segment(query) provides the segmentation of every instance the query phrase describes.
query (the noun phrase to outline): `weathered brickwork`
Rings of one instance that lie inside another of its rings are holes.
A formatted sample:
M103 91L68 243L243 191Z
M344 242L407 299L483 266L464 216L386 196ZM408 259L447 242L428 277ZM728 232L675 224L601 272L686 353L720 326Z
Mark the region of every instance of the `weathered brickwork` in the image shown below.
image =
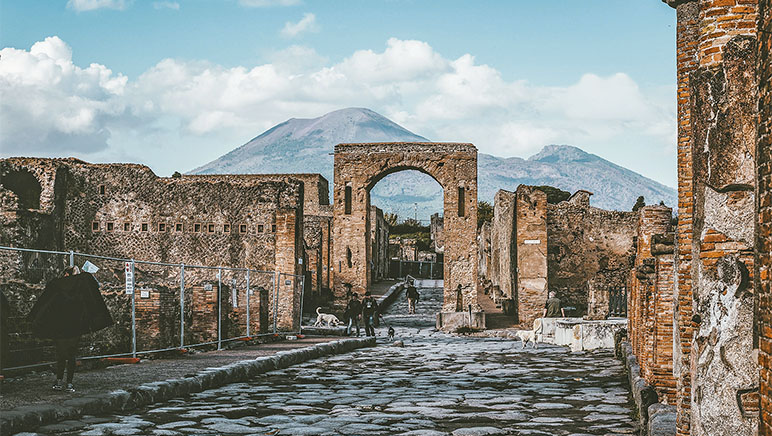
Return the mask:
M757 68L759 85L759 121L757 152L757 174L758 212L757 216L758 234L756 242L756 264L757 292L759 296L759 347L761 410L759 434L766 436L772 435L772 1L762 0L759 4L759 32Z
M370 210L371 234L370 238L371 244L371 258L372 278L373 281L379 281L384 279L388 276L389 260L389 226L384 217L383 211L372 205Z
M490 280L491 274L491 266L492 260L491 256L492 252L492 242L491 235L492 231L490 222L484 222L478 232L477 240L478 242L478 264L479 278L480 282Z
M430 225L431 245L430 250L436 253L440 254L444 252L444 234L443 236L444 223L443 216L437 213L431 215L430 220Z
M371 254L369 249L370 229L371 223L369 218L370 198L369 191L379 180L391 173L409 169L414 169L429 174L444 188L444 281L445 291L443 311L452 312L472 306L473 310L479 310L477 299L476 223L477 217L477 150L472 144L438 143L376 143L372 144L340 144L335 147L334 216L334 281L336 306L343 306L345 302L345 283L353 284L354 291L364 291L372 281L369 263ZM457 290L459 285L462 290L460 299Z
M99 255L193 265L213 265L281 271L292 274L302 273L302 266L296 261L303 256L302 228L300 221L303 215L303 182L287 176L275 176L270 180L254 176L188 176L159 179L148 167L131 164L90 164L73 159L8 158L0 161L2 220L0 245L56 250L70 250ZM138 320L146 328L138 342L139 346L178 343L180 318L179 267L161 267L137 263L136 272ZM11 300L15 340L23 342L31 339L22 332L29 330L23 318L45 283L61 272L67 261L64 256L3 252L0 261L10 274L3 275L3 293ZM117 325L100 333L101 347L112 347L113 351L127 351L130 326L130 300L123 290L123 263L116 261L91 259L102 269L96 275ZM237 286L230 286L230 277L223 288L223 337L246 328L246 320L238 321L245 303L234 309L230 298L243 298L246 287L243 277L239 277ZM279 293L280 329L297 328L298 289L291 288ZM215 271L191 268L186 269L187 301L197 287L217 282ZM197 322L211 327L211 313L197 315L191 299L186 306L186 333L193 334ZM269 310L267 304L250 314L253 330L263 330L261 311ZM273 290L273 280L268 277L254 277L251 286ZM75 263L79 265L85 260L76 256ZM29 270L39 271L31 276Z
M517 238L515 224L516 193L500 189L494 196L494 215L491 227L491 243L494 248L492 255L492 263L490 279L493 286L498 286L504 299L517 296Z
M533 186L519 185L516 191L515 210L517 277L517 281L514 286L516 290L516 320L526 326L531 325L534 319L542 316L547 297L548 282L547 241L547 194Z
M633 241L637 220L637 214L632 212L608 211L590 206L589 191L577 191L569 200L547 206L548 276L549 290L556 292L565 306L576 307L576 315L586 315L592 319L604 319L608 314L609 291L613 289L626 289L634 255Z
M697 65L697 50L699 34L699 9L697 0L692 0L670 5L676 7L677 15L676 46L677 70L677 94L678 128L677 158L678 172L678 217L676 254L677 282L674 312L674 374L676 381L677 431L679 435L688 435L690 431L691 377L690 364L690 352L693 333L692 318L692 279L691 272L692 258L693 204L692 136L689 77Z
M674 266L672 242L671 221L672 210L664 206L646 206L638 210L634 268L631 275L628 303L628 329L634 352L638 358L642 377L657 390L658 396L672 402L675 397L676 383L672 373L672 346ZM669 233L671 244L662 244L662 239L666 239ZM670 246L669 250L660 247L664 245Z

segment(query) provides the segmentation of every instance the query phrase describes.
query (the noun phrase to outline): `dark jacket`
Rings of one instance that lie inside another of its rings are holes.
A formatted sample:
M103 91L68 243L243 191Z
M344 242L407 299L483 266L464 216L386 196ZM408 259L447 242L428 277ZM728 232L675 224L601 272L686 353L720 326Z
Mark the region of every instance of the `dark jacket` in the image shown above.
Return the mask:
M409 299L413 299L417 301L419 298L419 294L415 286L411 285L407 287L406 296Z
M375 316L378 309L378 305L374 298L367 296L362 301L362 313L363 317Z
M52 280L48 283L27 317L32 324L33 335L43 338L59 339L75 337L100 330L113 324L113 320L105 304L97 282L90 273L83 273Z
M355 318L361 313L362 309L362 303L358 299L356 300L353 299L349 301L347 306L345 310L345 318Z

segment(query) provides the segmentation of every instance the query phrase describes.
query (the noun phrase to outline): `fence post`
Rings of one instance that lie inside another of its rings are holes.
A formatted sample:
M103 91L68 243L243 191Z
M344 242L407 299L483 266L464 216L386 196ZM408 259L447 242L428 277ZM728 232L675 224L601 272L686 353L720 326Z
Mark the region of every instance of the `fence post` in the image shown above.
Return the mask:
M305 275L303 275L300 282L301 286L300 308L299 323L299 327L298 331L301 335L302 333L302 329L303 309L303 305L305 285Z
M249 337L251 336L250 331L251 333L250 326L250 292L251 294L250 287L250 271L251 270L247 269L246 274L246 336Z
M274 306L273 333L276 334L277 332L278 307L278 291L280 279L280 273L275 270L274 296L273 300Z
M180 348L184 348L184 304L185 282L185 267L184 263L180 264L181 269L180 284Z
M218 345L217 349L220 350L222 345L221 342L222 341L221 334L221 322L222 318L221 316L222 308L221 299L222 269L218 267L218 290L217 294L218 316Z
M135 288L132 293L132 310L131 317L132 323L131 327L132 333L132 357L136 358L137 351L136 350L137 346L136 341L136 315L135 310L136 288L136 284L135 263L134 259L131 259L131 270L133 281L134 279Z
M434 262L430 262L430 278L434 280L433 269Z
M73 250L70 250L69 253L69 265L70 267L74 266L74 254Z

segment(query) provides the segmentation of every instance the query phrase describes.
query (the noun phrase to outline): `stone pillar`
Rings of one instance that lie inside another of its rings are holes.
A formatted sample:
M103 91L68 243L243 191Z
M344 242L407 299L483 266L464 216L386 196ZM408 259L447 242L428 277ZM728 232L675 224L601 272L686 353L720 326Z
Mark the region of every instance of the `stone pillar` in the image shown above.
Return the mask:
M284 274L290 274L295 276L282 275L279 280L278 297L278 310L277 325L278 329L294 331L299 329L300 296L302 289L300 285L301 278L296 276L303 274L303 266L296 260L302 256L303 241L302 222L302 210L299 214L295 209L278 209L276 215L276 256L275 267L278 272Z
M542 315L547 298L548 281L547 258L547 196L543 191L531 186L520 185L516 192L515 220L516 232L516 251L517 267L516 296L518 301L516 317L519 323L529 326L534 320Z
M516 258L515 203L515 193L499 189L494 198L494 216L491 231L491 241L495 248L497 254L494 260L497 264L493 268L496 275L492 285L498 285L505 299L515 296L517 279L516 274L517 269Z
M757 151L757 189L758 197L756 253L756 287L759 298L758 304L760 364L761 365L760 378L761 408L759 434L763 436L772 435L772 0L760 0L759 5L759 34L757 68L759 83L759 121Z
M693 194L692 150L692 134L689 77L697 65L697 48L699 36L699 9L697 0L667 0L668 4L677 10L676 49L677 67L677 96L678 130L677 155L678 165L678 220L676 250L676 285L674 289L674 356L673 369L676 380L677 434L681 436L690 435L691 386L690 355L693 331L692 318L692 274Z
M698 67L690 76L694 202L692 244L693 311L698 325L693 334L691 358L692 394L691 435L748 435L756 433L758 424L758 382L759 370L753 347L754 298L751 275L754 270L755 186L756 137L758 124L756 62L756 36L757 2L737 0L699 0L699 18Z

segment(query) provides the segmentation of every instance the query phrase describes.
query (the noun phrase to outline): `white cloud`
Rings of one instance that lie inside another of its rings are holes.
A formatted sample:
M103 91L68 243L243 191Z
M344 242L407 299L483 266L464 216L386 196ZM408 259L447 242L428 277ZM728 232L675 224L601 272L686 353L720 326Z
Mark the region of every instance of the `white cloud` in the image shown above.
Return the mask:
M68 0L67 7L79 12L101 9L109 9L124 10L126 7L126 0Z
M294 6L302 3L300 0L239 0L239 4L246 7L263 7L286 6Z
M284 27L281 31L281 35L286 38L294 38L305 32L318 32L318 27L314 13L305 13L300 21L296 23L286 22Z
M179 10L181 5L177 2L167 1L162 1L160 2L154 2L153 5L154 9L160 10L161 9L166 9Z
M622 73L605 76L586 74L567 87L550 87L519 80L506 80L494 66L479 64L471 54L448 60L425 42L390 38L382 50L360 50L334 64L307 47L293 46L272 55L270 63L251 66L224 67L204 61L163 60L132 81L102 65L92 64L84 68L74 65L70 48L56 36L34 44L29 51L3 48L0 66L0 119L3 126L0 147L6 155L32 151L52 153L65 148L90 153L100 150L103 159L125 159L127 146L163 173L167 166L181 171L207 162L290 117L315 117L346 106L370 107L418 134L433 140L472 142L483 152L503 156L528 156L550 143L574 144L599 154L627 144L637 144L671 153L676 132L674 92L651 91L640 87L631 77ZM168 157L176 149L187 164Z

